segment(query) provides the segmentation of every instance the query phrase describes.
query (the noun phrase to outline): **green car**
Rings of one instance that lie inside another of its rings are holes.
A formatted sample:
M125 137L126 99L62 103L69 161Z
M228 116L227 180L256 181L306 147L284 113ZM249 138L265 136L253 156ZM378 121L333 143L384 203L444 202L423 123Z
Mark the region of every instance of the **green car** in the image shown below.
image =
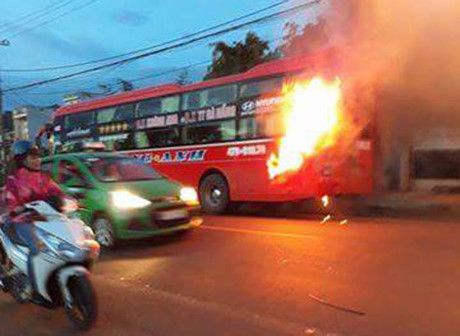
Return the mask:
M194 188L184 187L163 177L150 166L130 157L112 153L71 153L56 155L43 159L42 169L50 173L52 177L62 188L65 192L78 200L81 207L79 214L82 220L93 228L97 241L104 247L110 248L115 246L118 240L142 238L183 231L198 226L201 222L200 218L195 218L190 214L198 208L198 198Z

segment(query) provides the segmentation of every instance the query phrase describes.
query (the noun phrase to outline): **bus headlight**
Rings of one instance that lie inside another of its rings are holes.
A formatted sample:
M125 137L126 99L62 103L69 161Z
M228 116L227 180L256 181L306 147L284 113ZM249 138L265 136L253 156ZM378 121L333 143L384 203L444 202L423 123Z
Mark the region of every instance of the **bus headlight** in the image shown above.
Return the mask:
M111 192L112 204L116 207L123 210L132 209L138 209L146 207L152 203L148 200L132 193L126 190L115 191Z
M190 187L182 187L180 191L180 200L190 205L198 204L198 197L197 193L194 188Z

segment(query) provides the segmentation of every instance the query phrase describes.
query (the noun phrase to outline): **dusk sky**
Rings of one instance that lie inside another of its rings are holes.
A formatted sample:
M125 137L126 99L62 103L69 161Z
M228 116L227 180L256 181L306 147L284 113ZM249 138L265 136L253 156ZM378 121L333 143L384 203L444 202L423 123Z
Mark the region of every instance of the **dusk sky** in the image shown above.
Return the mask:
M0 46L0 66L2 70L38 68L71 64L94 60L127 52L173 39L232 19L278 2L280 0L253 0L249 1L203 0L199 1L183 0L160 1L156 0L29 0L22 1L11 0L1 0L0 5L0 41L7 38L11 44L7 47ZM255 31L263 38L275 44L282 35L282 27L287 20L306 22L315 18L322 10L325 4L312 6L308 9L262 25L257 25L193 45L115 68L108 69L63 81L26 90L5 94L4 108L8 110L16 106L29 103L39 105L58 103L62 104L62 94L80 89L98 91L98 84L115 82L117 78L134 79L152 74L157 76L134 82L135 87L142 87L175 80L181 70L161 76L163 72L211 60L211 48L209 44L218 40L233 41L241 39L248 31ZM76 68L41 72L14 72L2 71L3 89L86 69L91 65ZM189 69L190 76L195 80L199 79L206 70L206 64ZM295 0L256 16L261 16L294 6L307 1Z

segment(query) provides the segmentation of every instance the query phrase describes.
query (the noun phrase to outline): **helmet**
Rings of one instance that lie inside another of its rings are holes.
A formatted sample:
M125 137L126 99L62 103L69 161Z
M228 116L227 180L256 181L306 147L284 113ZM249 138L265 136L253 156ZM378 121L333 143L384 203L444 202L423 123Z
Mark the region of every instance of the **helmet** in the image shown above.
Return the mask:
M32 142L25 140L19 140L14 143L12 147L12 152L14 161L15 161L19 168L20 167L24 164L23 163L24 159L30 154L34 154L39 155L39 151L32 143Z
M12 147L12 153L14 158L16 158L22 156L26 157L34 146L33 145L30 141L24 140L19 140L14 143Z

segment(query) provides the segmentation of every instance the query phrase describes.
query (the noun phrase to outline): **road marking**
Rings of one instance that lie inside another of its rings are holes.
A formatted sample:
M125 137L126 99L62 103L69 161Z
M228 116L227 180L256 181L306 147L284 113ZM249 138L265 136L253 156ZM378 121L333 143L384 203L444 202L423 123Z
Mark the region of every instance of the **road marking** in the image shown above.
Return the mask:
M312 239L316 239L319 237L312 235L300 234L290 233L276 232L257 230L244 229L240 229L229 227L209 225L201 225L200 228L203 229L218 231L229 232L249 234L260 235L272 236L290 238Z
M240 307L236 308L226 304L212 301L204 300L195 297L172 292L158 288L153 287L149 285L145 286L124 282L120 282L115 280L105 278L103 279L97 278L102 282L109 284L116 288L120 288L142 294L145 299L153 297L155 302L162 300L171 303L176 306L180 305L194 310L199 309L209 313L226 317L235 320L244 322L263 329L267 329L280 335L297 335L308 334L307 331L314 331L313 335L318 336L335 335L339 336L341 334L327 332L321 329L313 328L302 323L287 320L272 316L264 315Z

